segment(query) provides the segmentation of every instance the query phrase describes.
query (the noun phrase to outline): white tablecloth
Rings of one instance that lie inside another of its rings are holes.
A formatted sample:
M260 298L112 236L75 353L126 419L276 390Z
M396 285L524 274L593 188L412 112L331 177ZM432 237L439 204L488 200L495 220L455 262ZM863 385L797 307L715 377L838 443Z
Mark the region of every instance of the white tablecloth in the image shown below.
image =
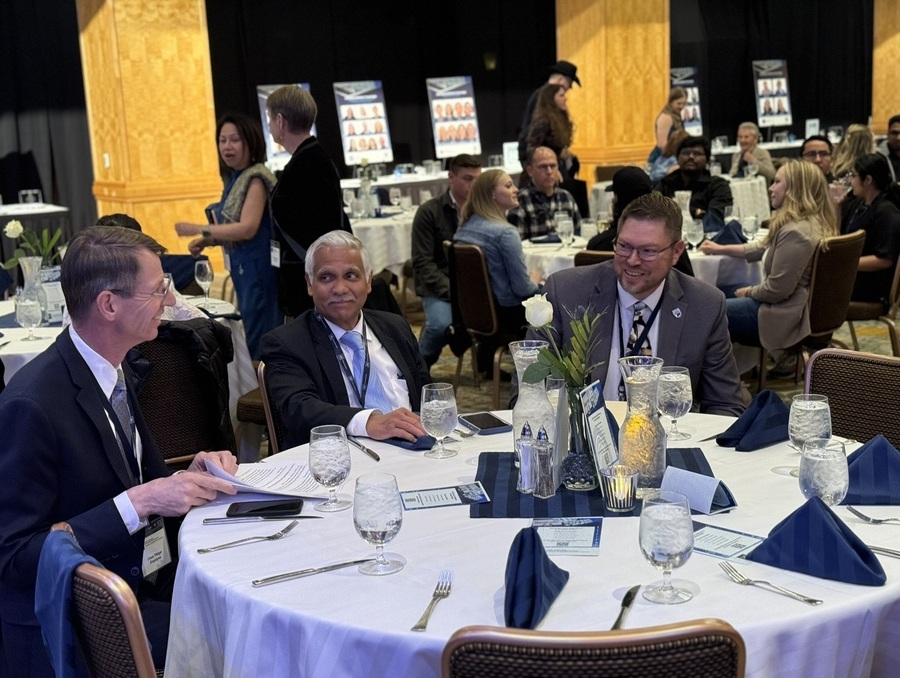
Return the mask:
M351 225L354 235L362 241L370 255L374 273L387 268L399 276L402 272L403 263L411 258L411 244L413 220L417 207L405 213L398 213L391 209L384 210L390 215L379 218L351 219Z
M374 550L354 533L351 510L301 522L287 538L204 555L196 554L197 548L276 531L283 523L202 526L202 518L223 515L230 498L190 512L180 533L181 556L173 602L167 673L181 677L346 676L440 676L439 656L450 634L468 624L503 625L504 570L510 543L528 519L470 519L464 506L406 512L399 535L386 549L407 559L403 571L386 577L367 577L350 568L257 589L251 587L251 579L368 556ZM625 623L631 628L716 616L734 625L747 642L747 676L817 677L894 676L900 659L900 560L880 557L889 580L884 588L849 585L751 563L738 566L748 576L766 579L825 601L815 608L764 590L736 585L723 574L714 558L695 554L674 576L694 582L695 599L682 605L657 606L639 596ZM554 561L572 576L540 626L540 630L601 630L610 628L618 613L621 597L631 585L657 580L660 574L643 559L638 546L638 517L604 518L599 557L555 556ZM728 484L740 505L733 513L701 518L705 522L761 535L804 502L796 479L771 473L772 466L797 463L798 457L785 444L752 453L742 453L700 442L717 476ZM352 450L353 469L340 493L351 495L354 478L364 472L383 471L396 474L401 491L472 482L479 450L511 451L511 434L463 440L457 458L433 460L374 441L370 444L383 456L380 464ZM868 543L900 548L900 529L863 524L841 507L835 513ZM440 570L454 570L453 592L439 603L425 633L409 631L428 603ZM727 428L730 418L689 413L680 426L694 436L685 446ZM286 451L283 459L306 460L305 447ZM867 507L873 515L891 515L891 507ZM621 421L622 405L616 403L612 408Z
M734 178L723 175L729 182L733 198L733 205L742 217L752 215L757 216L760 222L770 217L770 199L764 177L757 176L752 179Z

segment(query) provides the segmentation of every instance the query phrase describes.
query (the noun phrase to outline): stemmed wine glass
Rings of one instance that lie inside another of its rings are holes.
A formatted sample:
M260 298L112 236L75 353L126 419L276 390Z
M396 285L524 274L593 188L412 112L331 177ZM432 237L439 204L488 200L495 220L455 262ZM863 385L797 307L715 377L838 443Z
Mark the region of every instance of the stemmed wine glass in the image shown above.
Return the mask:
M690 409L692 405L692 392L690 376L688 368L676 366L662 367L659 380L658 399L658 409L661 415L669 417L672 423L671 430L666 432L667 438L671 440L685 440L690 439L691 435L677 429L677 419L685 415Z
M348 211L351 208L352 202L355 198L355 191L352 189L344 189L342 194L343 201Z
M389 197L391 205L395 207L399 206L401 197L401 191L399 187L391 187L389 190Z
M369 575L386 575L400 571L404 565L403 561L386 559L383 550L384 544L392 540L398 533L402 524L402 506L395 475L385 473L372 473L363 475L357 479L354 500L353 520L356 531L363 539L376 546L376 559L362 564L358 569L361 573Z
M209 290L214 278L214 272L210 260L199 260L195 262L194 278L198 285L203 289L205 296L205 302L208 306L209 300Z
M640 518L639 537L640 548L645 558L655 567L663 571L663 579L644 588L643 597L652 602L666 604L676 604L686 602L694 596L689 589L673 586L671 579L671 570L684 564L689 558L692 552L694 539L693 528L688 500L684 495L674 492L660 490L649 493L644 499Z
M754 215L749 215L743 217L740 221L743 233L751 242L755 237L759 229L759 223L758 218Z
M344 427L339 425L323 425L315 427L311 430L309 453L309 467L315 481L329 489L329 500L314 506L315 510L326 512L335 512L348 509L352 505L350 501L337 498L336 490L348 477L351 465L349 447Z
M705 235L703 228L702 221L698 220L685 221L683 234L686 241L691 245L692 249L696 249L703 242Z
M28 329L28 336L23 340L32 341L37 339L34 335L34 329L41 325L43 317L42 311L39 300L35 297L31 298L19 288L14 298L15 314L16 322L24 329Z
M565 245L571 245L574 241L574 223L571 217L567 214L555 219L556 231L560 238L561 242Z
M845 447L843 443L829 438L810 438L805 441L802 449L799 476L800 489L807 499L817 495L828 507L839 504L847 494L849 487L849 474Z
M790 411L788 429L790 441L789 445L798 451L802 451L804 445L807 440L815 438L830 438L832 434L830 410L827 396L816 394L797 394L793 396ZM799 466L775 466L772 471L781 475L797 476L799 472Z
M433 383L423 386L421 401L421 417L422 425L426 432L436 438L436 444L432 449L425 453L426 458L442 459L452 457L457 454L457 450L444 447L443 438L452 433L456 426L458 419L456 398L451 384L443 383Z
M752 179L755 178L758 173L759 169L758 163L752 162L747 164L745 167L745 172L748 178Z

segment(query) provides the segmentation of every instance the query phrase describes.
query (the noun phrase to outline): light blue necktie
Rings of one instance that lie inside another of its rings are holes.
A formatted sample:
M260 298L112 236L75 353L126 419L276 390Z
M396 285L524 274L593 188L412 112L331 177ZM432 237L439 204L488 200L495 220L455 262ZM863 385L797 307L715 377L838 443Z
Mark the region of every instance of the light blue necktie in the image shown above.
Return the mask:
M353 376L359 393L362 393L362 384L366 352L362 335L354 330L346 333L340 339L341 343L352 350L352 366ZM385 413L391 412L393 408L385 392L377 371L370 366L370 373L365 402L360 405L368 409L377 409Z

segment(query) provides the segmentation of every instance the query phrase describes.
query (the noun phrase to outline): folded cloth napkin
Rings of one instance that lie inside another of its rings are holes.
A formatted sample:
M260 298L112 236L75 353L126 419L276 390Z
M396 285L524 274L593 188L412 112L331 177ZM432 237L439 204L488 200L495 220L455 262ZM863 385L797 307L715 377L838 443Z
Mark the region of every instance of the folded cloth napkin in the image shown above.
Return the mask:
M536 528L530 527L521 530L514 539L509 552L505 578L505 622L508 627L533 629L539 624L569 579L569 573L555 565L547 555Z
M842 504L861 504L865 505L892 504L900 504L900 452L890 444L884 436L879 434L848 456L849 490Z
M716 438L718 446L733 447L738 451L753 451L789 439L788 429L789 409L775 392L767 389L761 392L756 396L743 414L723 433Z
M768 537L747 556L749 560L814 576L848 583L871 586L885 585L886 576L881 564L872 552L818 497L814 496L772 529Z
M205 308L201 306L197 306L198 309L205 314L208 318L213 319L221 319L238 320L242 320L241 314L237 313L224 313L218 314L211 312Z
M731 220L725 224L722 228L711 240L716 243L724 245L729 244L742 244L747 242L747 238L743 234L741 224L736 220Z
M533 244L545 244L562 243L559 235L555 233L550 233L544 236L530 238L530 242Z
M436 442L436 438L429 435L424 435L419 437L413 442L397 437L388 438L382 441L383 442L409 450L424 451L430 450Z
M715 210L709 210L702 216L702 222L705 233L715 233L721 231L725 225L723 217Z

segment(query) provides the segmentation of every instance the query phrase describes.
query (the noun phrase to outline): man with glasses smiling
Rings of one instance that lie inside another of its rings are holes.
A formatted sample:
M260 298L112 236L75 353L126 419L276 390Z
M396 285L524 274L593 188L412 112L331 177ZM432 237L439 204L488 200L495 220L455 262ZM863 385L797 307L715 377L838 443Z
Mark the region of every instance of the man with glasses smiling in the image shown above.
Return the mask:
M834 180L831 169L833 154L833 144L828 138L822 135L813 135L806 138L802 144L800 150L800 157L805 160L814 164L820 168L829 183Z
M538 147L528 152L526 159L525 170L532 184L518 192L518 206L511 209L507 215L508 221L517 228L522 239L545 235L553 229L553 217L558 212L564 212L572 218L575 232L579 231L581 218L575 199L570 192L557 186L560 180L559 168L556 153L548 147Z
M624 400L622 379L617 360L624 355L653 355L664 359L666 365L684 366L689 369L695 403L703 413L738 415L744 411L740 382L727 327L724 295L717 288L672 269L685 247L681 239L682 215L675 201L654 192L633 200L622 214L613 261L561 271L550 276L544 289L554 308L553 324L562 342L569 342L571 335L567 311L590 307L603 313L599 328L599 342L591 357L592 362L601 364L590 377L604 382L604 397L608 400Z
M710 152L710 142L704 137L688 137L679 144L677 158L679 169L665 176L658 182L656 189L666 197L674 198L677 191L691 191L690 210L692 218L703 220L705 230L719 230L724 222L724 208L733 205L733 197L728 182L720 177L711 175L707 168Z

